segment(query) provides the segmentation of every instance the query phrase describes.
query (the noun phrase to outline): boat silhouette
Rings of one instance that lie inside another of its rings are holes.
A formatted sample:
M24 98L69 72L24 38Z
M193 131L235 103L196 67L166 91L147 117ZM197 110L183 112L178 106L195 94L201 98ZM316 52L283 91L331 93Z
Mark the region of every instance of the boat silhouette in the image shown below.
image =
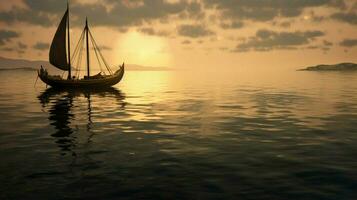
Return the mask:
M89 28L87 19L83 30L76 47L71 58L70 42L69 7L67 3L67 9L59 25L52 41L49 53L49 62L58 69L69 72L67 78L65 79L58 75L49 75L46 69L42 67L38 70L38 77L46 84L58 88L99 88L112 86L120 82L124 74L124 63L114 72L113 72L103 56ZM90 74L90 67L89 40L90 40L100 68L100 73L93 75ZM81 79L79 75L80 71L80 65L82 62L82 54L84 54L83 49L86 49L86 75ZM72 65L73 61L76 61L76 66Z

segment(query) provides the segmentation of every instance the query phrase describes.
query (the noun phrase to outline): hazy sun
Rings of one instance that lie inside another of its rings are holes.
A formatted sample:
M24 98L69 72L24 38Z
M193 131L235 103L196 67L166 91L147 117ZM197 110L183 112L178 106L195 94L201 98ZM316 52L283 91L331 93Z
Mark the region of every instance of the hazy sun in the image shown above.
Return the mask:
M166 40L162 38L154 36L149 36L133 31L127 33L120 36L116 42L115 49L113 52L113 60L119 64L124 61L125 63L136 64L147 66L170 66L171 56L169 50L169 46Z

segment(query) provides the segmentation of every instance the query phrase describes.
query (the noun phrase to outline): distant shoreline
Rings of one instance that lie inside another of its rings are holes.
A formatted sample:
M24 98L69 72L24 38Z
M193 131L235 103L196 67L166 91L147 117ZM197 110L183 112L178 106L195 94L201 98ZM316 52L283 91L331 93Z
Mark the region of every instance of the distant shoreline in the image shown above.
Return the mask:
M21 71L19 70L28 71L34 71L38 70L34 68L21 67L19 68L0 68L0 71Z
M353 63L338 63L340 64L328 65L321 65L311 66L301 69L296 70L298 71L357 71L357 64Z
M55 69L49 62L45 61L41 61L37 60L38 61L33 61L22 59L16 59L1 57L0 55L0 69L1 71L16 70L25 70L32 71L36 70L42 66L43 66L48 69L52 68ZM145 66L133 64L125 64L125 70L130 71L171 71L175 70L168 67L155 67ZM118 66L114 66L111 68L115 69L119 67Z
M0 71L21 71L19 70L28 71L36 71L39 69L27 67L20 67L18 68L0 68ZM167 68L160 69L162 68L156 69L129 69L131 68L125 70L130 71L175 71L172 69L165 69ZM79 70L82 71L86 71L84 70Z

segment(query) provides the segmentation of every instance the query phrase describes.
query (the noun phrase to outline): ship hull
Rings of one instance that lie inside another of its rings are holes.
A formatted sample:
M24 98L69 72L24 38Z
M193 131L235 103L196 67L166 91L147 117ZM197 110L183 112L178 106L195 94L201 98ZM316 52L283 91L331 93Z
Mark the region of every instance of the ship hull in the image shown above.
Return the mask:
M112 75L104 76L99 78L79 79L71 79L73 80L64 79L53 76L47 75L38 71L38 75L41 80L46 84L52 87L57 88L101 88L110 87L120 82L123 77L124 73L124 66L123 66Z

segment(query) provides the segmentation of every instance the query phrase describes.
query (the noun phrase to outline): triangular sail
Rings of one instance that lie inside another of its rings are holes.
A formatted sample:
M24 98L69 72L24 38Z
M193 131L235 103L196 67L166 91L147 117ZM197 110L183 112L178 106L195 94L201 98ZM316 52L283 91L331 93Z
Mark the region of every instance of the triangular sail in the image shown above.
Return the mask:
M69 70L69 65L67 60L66 41L66 30L68 14L68 9L67 9L59 25L52 42L49 53L49 60L51 64L62 70Z

